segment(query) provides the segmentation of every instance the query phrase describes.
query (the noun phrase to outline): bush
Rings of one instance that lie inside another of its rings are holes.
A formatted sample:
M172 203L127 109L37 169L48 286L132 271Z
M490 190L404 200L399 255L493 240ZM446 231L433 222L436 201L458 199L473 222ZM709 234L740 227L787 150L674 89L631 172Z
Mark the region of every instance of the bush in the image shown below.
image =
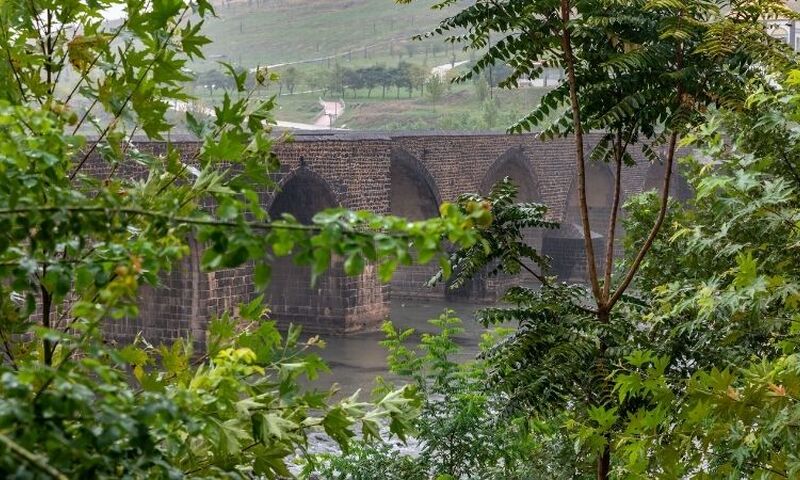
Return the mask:
M553 458L565 454L568 442L551 441L558 433L546 424L519 416L506 416L499 409L502 404L496 393L487 389L485 382L487 365L482 359L459 364L452 359L461 351L454 337L462 332L461 321L452 316L452 311L447 311L430 322L440 330L435 334L422 334L420 343L413 349L406 346L406 342L415 332L411 329L399 331L389 321L382 327L386 337L382 344L389 350L388 361L390 372L410 381L416 387L421 403L420 415L415 419L413 440L418 453L411 455L391 446L360 441L350 451L340 454L323 454L318 456L313 470L324 478L347 480L375 480L387 478L420 479L507 479L568 478L571 474L558 466L570 464ZM498 338L507 333L507 329L498 329L483 335L482 349L488 348ZM375 394L381 395L395 387L379 378Z

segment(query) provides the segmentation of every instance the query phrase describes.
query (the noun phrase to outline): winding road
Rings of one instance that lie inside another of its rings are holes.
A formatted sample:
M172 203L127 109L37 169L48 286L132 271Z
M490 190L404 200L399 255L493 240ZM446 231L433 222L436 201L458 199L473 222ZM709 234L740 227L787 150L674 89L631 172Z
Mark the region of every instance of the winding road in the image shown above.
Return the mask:
M451 63L447 63L442 65L436 66L431 69L431 75L435 75L440 77L440 78L444 79L448 71L452 70L452 69L465 64L468 63L468 60Z

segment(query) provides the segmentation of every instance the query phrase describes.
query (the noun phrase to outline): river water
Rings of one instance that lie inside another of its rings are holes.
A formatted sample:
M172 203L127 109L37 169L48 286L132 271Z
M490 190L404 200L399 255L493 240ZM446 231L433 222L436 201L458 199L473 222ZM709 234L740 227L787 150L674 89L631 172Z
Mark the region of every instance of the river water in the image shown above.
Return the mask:
M371 391L375 385L374 378L379 375L391 381L398 379L387 372L386 356L388 351L378 343L385 338L381 331L339 337L335 336L323 337L327 346L317 353L329 364L331 372L320 376L311 386L325 390L335 382L340 388L338 397L348 396L360 389L360 400L369 400ZM460 362L468 361L476 356L481 335L486 329L474 320L474 313L482 305L465 303L454 303L442 301L412 301L404 303L394 300L390 309L390 319L398 329L414 328L415 334L407 339L409 346L416 346L419 342L421 333L436 333L438 328L430 324L428 320L436 318L446 309L453 310L451 316L461 318L464 331L453 339L462 348L452 360ZM339 447L322 430L309 433L309 451L313 453L332 453L339 452ZM418 453L418 442L412 438L406 443L390 435L385 425L382 429L382 436L398 454L414 455ZM301 469L298 465L290 464L290 470L298 474ZM411 379L404 379L395 383L398 387Z
M384 338L383 332L369 332L360 334L338 337L324 337L327 346L319 352L331 368L331 373L322 375L315 384L322 388L335 382L340 385L340 393L347 396L360 388L365 399L373 387L375 377L380 375L391 380L392 376L387 374L386 349L378 343ZM481 334L486 330L474 320L474 312L481 306L476 304L456 303L441 301L414 301L403 303L393 300L390 312L390 319L398 329L414 328L416 333L408 339L409 345L416 345L419 341L419 334L426 332L435 333L438 329L427 321L438 317L446 308L455 311L452 315L462 320L464 331L454 339L462 347L455 361L465 361L476 356Z

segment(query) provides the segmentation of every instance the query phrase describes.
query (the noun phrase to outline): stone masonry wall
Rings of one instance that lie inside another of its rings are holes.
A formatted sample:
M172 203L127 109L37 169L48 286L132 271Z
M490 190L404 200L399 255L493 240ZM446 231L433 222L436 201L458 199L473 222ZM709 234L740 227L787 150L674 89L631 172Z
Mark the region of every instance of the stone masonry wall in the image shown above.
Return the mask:
M428 188L437 201L454 201L461 193L482 191L507 171L531 177L520 181L527 196L548 205L548 219L563 222L569 218L569 197L575 183L574 146L573 139L559 139L543 142L535 134L519 135L456 133L379 133L316 132L296 134L293 142L276 144L275 151L281 161L281 170L274 175L282 186L301 175L312 175L320 180L336 205L352 209L365 209L384 214L392 213L392 162L404 157L406 168L420 176L409 183L422 191ZM513 279L501 278L479 278L460 292L446 292L444 288L426 289L422 285L435 270L433 266L411 267L401 270L391 286L382 284L371 266L359 277L345 277L335 261L328 276L312 288L308 272L283 260L276 265L272 291L267 291L274 317L279 323L299 322L312 331L339 334L375 329L387 315L392 288L398 297L494 300ZM111 336L126 341L141 332L154 342L190 336L201 343L209 318L259 295L253 286L251 266L214 272L201 272L199 261L202 245L194 245L191 254L171 272L162 276L162 285L154 289L142 289L139 318L110 322L106 329ZM543 249L554 257L554 267L572 280L581 278L584 254L579 232L565 225L563 229L529 233ZM624 169L622 180L623 198L639 192L657 176L635 145L630 151L639 164ZM196 142L172 142L187 158L197 149ZM95 158L89 168L95 176L108 175L109 167ZM126 165L120 172L133 176L145 173L141 168ZM137 147L163 151L164 144L144 142ZM269 208L276 200L276 195L264 194L264 207ZM410 197L409 202L428 212L425 201ZM600 134L587 134L587 143L590 147L599 141ZM604 249L605 231L595 241L598 250ZM513 168L505 163L518 162Z

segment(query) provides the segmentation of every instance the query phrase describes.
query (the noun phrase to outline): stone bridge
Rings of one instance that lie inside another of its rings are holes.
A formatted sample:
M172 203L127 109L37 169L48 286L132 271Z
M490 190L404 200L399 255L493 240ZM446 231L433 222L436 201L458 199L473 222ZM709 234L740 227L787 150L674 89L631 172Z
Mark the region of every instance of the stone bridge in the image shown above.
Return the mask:
M282 163L277 179L282 189L273 197L264 199L271 216L291 212L301 221L308 221L318 210L338 206L420 219L437 215L441 201L452 201L465 192L486 193L493 184L508 175L520 187L520 200L541 202L549 206L549 218L561 222L561 229L528 232L529 241L552 259L553 269L563 279L582 281L585 277L585 257L579 223L573 139L559 139L542 142L535 134L521 135L470 133L414 133L388 134L337 132L296 133L294 142L278 144L275 150ZM422 286L435 270L435 266L402 267L388 286L380 283L374 270L368 267L361 276L347 278L336 260L328 273L312 286L308 269L295 266L289 259L279 259L273 266L273 279L265 297L274 318L283 325L293 321L316 333L343 334L376 328L387 317L390 301L402 298L442 298L487 301L498 298L509 281L503 278L479 278L460 291ZM112 337L129 338L141 331L148 338L168 339L189 336L202 340L208 319L256 296L249 267L205 273L199 269L200 248L195 247L187 259L164 279L161 288L143 290L139 317L108 325ZM590 163L587 174L587 189L593 235L597 251L604 252L613 187L613 173L607 164ZM621 185L624 197L657 187L664 167L646 161L636 145L630 149L638 164L624 169ZM682 199L691 194L687 185L678 177L671 194ZM197 144L187 142L176 145L185 152L197 149ZM587 148L599 141L600 134L589 134Z

